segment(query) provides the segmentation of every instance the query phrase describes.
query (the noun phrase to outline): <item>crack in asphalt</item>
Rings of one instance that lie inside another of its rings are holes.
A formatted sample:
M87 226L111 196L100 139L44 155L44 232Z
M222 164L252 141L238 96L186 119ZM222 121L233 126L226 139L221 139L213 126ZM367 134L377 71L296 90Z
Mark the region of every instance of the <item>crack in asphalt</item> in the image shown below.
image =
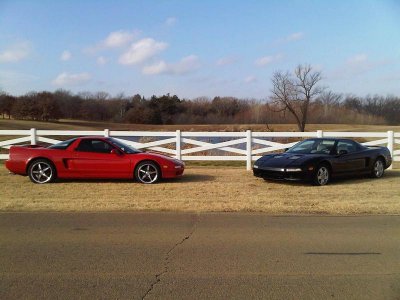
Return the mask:
M198 222L198 215L195 215L192 221L193 222L192 226L192 230L190 231L188 235L184 236L181 240L172 246L166 253L164 259L164 270L159 273L155 275L155 279L151 284L149 288L146 292L142 298L142 300L146 298L151 292L154 288L155 286L161 282L161 277L169 271L169 264L171 260L171 254L177 247L181 245L187 240L191 237L195 230Z

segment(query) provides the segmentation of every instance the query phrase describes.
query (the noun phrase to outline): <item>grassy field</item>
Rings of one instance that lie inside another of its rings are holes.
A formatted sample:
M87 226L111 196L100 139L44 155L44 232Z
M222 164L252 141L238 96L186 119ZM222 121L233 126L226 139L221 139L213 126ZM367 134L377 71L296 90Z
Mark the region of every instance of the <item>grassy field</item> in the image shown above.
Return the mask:
M32 184L27 177L8 174L3 164L0 164L0 211L130 211L135 210L170 211L223 212L239 211L256 212L265 212L271 214L329 214L338 215L361 214L400 214L400 170L387 171L384 178L377 180L362 178L336 181L326 187L316 187L300 183L265 182L264 180L253 177L252 173L236 167L189 167L182 178L159 183L155 185L144 185L129 181L60 181L52 184L42 185Z

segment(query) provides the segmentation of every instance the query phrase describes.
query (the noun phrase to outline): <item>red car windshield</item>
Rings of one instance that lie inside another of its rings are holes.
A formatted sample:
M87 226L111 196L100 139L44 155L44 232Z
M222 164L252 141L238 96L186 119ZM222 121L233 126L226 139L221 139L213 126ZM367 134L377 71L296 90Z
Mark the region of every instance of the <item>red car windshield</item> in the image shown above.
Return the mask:
M64 150L68 148L76 139L77 138L74 138L64 141L61 142L50 146L46 148L50 149L53 149Z
M130 146L113 138L109 138L108 141L112 143L113 145L118 147L119 148L125 153L130 154L140 153L143 152Z

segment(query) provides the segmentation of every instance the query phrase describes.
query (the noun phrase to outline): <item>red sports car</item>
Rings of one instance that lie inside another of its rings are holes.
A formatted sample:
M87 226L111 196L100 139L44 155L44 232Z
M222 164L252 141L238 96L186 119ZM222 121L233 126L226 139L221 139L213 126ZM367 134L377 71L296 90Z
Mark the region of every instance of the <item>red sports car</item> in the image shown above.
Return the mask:
M165 156L153 153L142 152L129 146L114 138L104 137L81 137L64 141L46 148L37 146L12 146L10 149L10 158L6 162L6 167L13 173L23 175L28 175L32 182L40 184L48 183L53 181L57 178L79 178L118 179L123 178L125 179L134 178L142 183L149 184L156 182L162 178L173 178L182 176L184 169L184 164L182 161Z

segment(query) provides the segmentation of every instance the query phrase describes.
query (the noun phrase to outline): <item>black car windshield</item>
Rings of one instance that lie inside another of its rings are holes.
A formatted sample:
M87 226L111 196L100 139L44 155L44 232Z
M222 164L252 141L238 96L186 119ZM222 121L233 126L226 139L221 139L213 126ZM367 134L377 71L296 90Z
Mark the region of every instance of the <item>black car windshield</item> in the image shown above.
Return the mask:
M49 145L48 149L53 149L64 150L68 148L76 139L77 138L74 138L64 141L58 143L50 146Z
M129 154L141 153L143 151L141 151L130 146L113 138L110 138L109 141L110 142L115 146L116 146L126 153Z
M335 140L328 140L314 139L310 139L312 140L307 140L300 142L299 143L295 145L287 151L288 153L305 154L330 154L335 144Z

